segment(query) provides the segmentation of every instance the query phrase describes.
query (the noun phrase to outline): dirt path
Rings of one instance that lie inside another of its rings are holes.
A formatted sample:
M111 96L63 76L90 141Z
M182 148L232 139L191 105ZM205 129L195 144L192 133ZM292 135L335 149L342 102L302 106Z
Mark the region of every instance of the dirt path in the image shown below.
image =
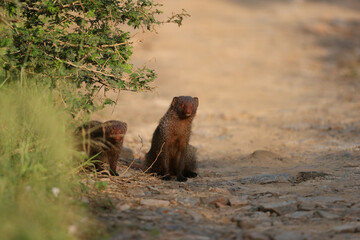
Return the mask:
M134 150L136 157L141 156L149 149L152 134L159 120L168 108L173 96L188 95L200 97L200 104L193 128L191 143L197 147L199 153L200 177L184 183L160 181L154 178L137 177L136 172L128 171L125 178L104 179L112 183L108 191L116 209L96 212L112 233L114 239L302 239L360 239L360 232L360 96L359 92L360 86L360 3L356 1L290 1L257 1L186 0L182 1L165 1L165 12L175 12L184 7L192 16L180 28L173 26L163 26L157 35L149 34L140 36L145 42L136 46L133 62L138 65L146 64L156 69L159 76L154 93L121 93L119 102L114 109L106 109L93 118L100 119L118 119L128 122L129 128L124 145ZM145 198L165 201L145 202Z

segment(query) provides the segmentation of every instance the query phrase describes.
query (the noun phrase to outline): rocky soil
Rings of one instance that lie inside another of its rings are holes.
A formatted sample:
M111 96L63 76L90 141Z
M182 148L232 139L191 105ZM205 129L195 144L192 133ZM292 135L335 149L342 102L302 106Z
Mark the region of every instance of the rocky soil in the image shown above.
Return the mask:
M85 198L93 208L96 215L104 224L112 239L272 239L277 240L296 239L360 239L360 5L359 1L291 0L242 0L185 0L181 1L164 1L164 11L170 13L184 8L192 15L181 28L165 25L158 30L159 34L137 34L144 43L136 45L134 63L140 66L146 64L156 69L159 75L154 93L135 93L121 92L117 106L104 110L92 118L101 120L117 119L128 122L129 130L124 142L125 149L118 177L102 178L98 180L108 182L107 188ZM199 149L199 176L184 183L160 180L125 166L134 159L142 158L149 148L152 134L159 120L167 109L173 96L188 95L199 97L200 104L193 128L191 143Z

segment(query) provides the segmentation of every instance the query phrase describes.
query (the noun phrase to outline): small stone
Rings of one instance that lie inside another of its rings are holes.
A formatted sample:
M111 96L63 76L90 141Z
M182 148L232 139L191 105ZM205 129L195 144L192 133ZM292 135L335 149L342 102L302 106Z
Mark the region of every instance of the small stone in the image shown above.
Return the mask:
M302 204L304 202L318 203L319 204L324 203L328 203L343 202L344 200L344 198L339 196L320 196L316 197L300 197L296 199Z
M165 229L173 231L179 230L184 228L184 225L170 224L168 224L164 226L165 228Z
M119 211L125 211L130 209L131 208L130 205L126 204L119 203L114 207Z
M196 235L188 235L177 233L171 233L169 234L162 234L161 240L162 239L180 240L186 239L187 240L210 240L210 238L206 236ZM140 237L139 239L141 239Z
M186 213L191 216L194 220L196 222L198 222L203 219L202 215L196 212L191 210L187 210Z
M127 193L132 196L135 197L144 197L146 195L144 191L140 189L136 188L137 189L133 188L135 189L129 189Z
M296 179L295 182L298 183L307 181L313 179L319 178L323 178L329 176L329 174L322 172L312 171L309 171L305 172L300 172L296 175Z
M255 227L255 224L252 222L245 220L237 218L232 218L234 219L230 219L234 222L236 222L237 226L242 229L250 229Z
M283 159L278 155L272 152L265 150L257 150L253 152L249 157L251 159L259 160L264 161L268 161L275 160L282 161Z
M250 232L252 233L244 233L243 235L243 239L246 240L270 240L270 237L262 233L254 232Z
M216 207L217 203L224 205L230 206L231 203L230 202L228 198L224 197L201 197L199 202L205 205L214 206Z
M141 205L143 205L151 207L168 207L170 204L170 202L166 200L149 199L142 199L140 202Z
M200 199L199 198L189 197L178 196L176 200L178 202L185 206L193 206L200 203Z
M304 234L300 232L290 231L288 232L283 232L279 234L274 237L274 240L303 240L307 239L304 235Z
M218 198L210 202L210 204L214 205L218 208L224 207L226 206L230 206L231 204L228 198L222 197L220 198Z
M127 172L121 172L119 173L119 177L125 178L129 178L134 176L135 175L131 172L129 171L125 171Z
M241 183L244 184L266 184L275 183L288 182L292 182L294 181L294 177L286 173L281 173L277 174L264 174L252 176L241 179L240 180Z
M213 192L219 193L223 195L231 195L231 192L226 188L222 188L214 187L216 188L211 188L210 191Z
M246 195L242 196L234 196L230 197L229 202L230 200L231 206L243 206L248 205L249 201L248 200L248 196Z
M304 219L311 218L314 214L314 212L312 211L297 211L293 213L288 216L289 218L298 219Z
M214 219L214 215L213 211L205 210L206 209L202 210L201 209L201 213L205 218L210 219Z
M301 202L299 205L299 210L306 211L310 211L315 209L316 208L316 204L312 202Z
M147 188L153 192L153 193L160 194L161 192L158 188L154 187L148 185Z
M338 233L351 233L360 232L360 224L356 223L357 224L347 224L334 227L333 230Z
M315 212L317 213L316 214L321 217L323 218L330 219L336 219L341 217L339 216L338 215L327 212L325 211L319 210Z
M267 212L267 211L276 213L278 215L283 215L288 213L293 212L297 210L297 202L294 200L290 200L288 201L281 202L267 203L263 204L259 206L259 210L262 211Z
M137 216L137 217L139 220L151 222L158 221L163 218L161 217L163 216L155 215L148 215L144 216Z
M256 213L255 211L251 217L256 218L268 220L269 218L269 216L265 213L260 211L256 211Z

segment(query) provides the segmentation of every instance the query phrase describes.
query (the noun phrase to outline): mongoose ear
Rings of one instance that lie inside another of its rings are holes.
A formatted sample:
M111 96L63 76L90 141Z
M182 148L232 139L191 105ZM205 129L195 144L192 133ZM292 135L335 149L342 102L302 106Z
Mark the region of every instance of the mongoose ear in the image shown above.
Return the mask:
M172 107L175 107L178 97L174 97L171 104Z
M198 97L194 97L193 99L195 100L197 106L199 106L199 101Z

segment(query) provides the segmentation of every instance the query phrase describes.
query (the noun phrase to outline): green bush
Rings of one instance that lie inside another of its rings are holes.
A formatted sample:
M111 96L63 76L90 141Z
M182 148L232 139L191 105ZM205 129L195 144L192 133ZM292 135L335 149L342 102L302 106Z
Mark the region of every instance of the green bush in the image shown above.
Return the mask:
M36 86L19 87L15 84L6 90L0 88L0 231L1 239L74 239L85 234L87 223L86 210L79 205L78 200L80 192L78 179L75 174L76 168L79 164L74 159L72 134L68 132L69 115L59 109L51 102L57 102L49 89Z
M144 67L138 68L129 62L132 52L132 40L127 25L134 29L140 28L144 31L152 31L155 26L167 22L171 22L181 25L183 18L189 15L185 12L175 14L165 21L157 20L157 16L163 13L158 9L161 5L151 0L66 0L56 1L50 0L32 1L28 0L16 1L0 0L0 65L3 70L0 74L0 79L16 80L36 77L37 81L44 81L52 88L61 89L64 102L73 116L82 111L91 112L97 109L94 99L95 95L102 89L105 93L110 90L121 90L141 91L150 89L149 83L155 79L156 75L154 70ZM113 99L105 98L100 102L99 107L114 103Z

